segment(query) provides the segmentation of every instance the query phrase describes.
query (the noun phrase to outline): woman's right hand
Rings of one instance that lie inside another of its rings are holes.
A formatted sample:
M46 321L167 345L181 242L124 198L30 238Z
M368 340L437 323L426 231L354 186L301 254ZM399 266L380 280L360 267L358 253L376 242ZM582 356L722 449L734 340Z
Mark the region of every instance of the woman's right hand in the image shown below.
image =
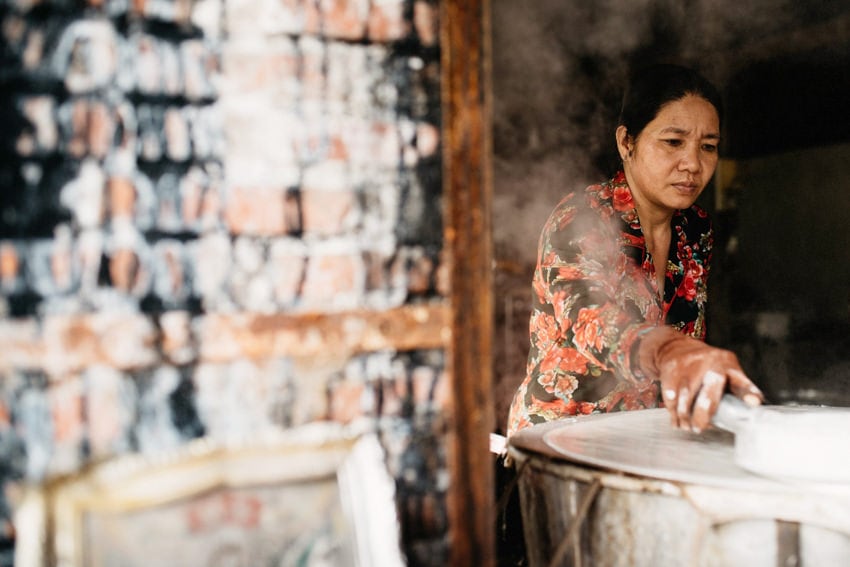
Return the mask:
M701 341L682 334L671 327L664 326L649 332L642 339L639 348L639 364L645 373L659 380L664 404L671 416L672 426L700 433L707 428L727 387L730 392L752 407L764 402L764 395L747 376L741 367L735 354L728 350L710 346Z

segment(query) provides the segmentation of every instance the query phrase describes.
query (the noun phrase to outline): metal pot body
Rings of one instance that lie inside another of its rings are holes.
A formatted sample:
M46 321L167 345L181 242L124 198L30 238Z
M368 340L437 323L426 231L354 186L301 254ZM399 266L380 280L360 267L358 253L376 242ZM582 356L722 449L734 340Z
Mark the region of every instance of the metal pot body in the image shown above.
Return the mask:
M561 566L592 567L648 567L811 566L850 565L850 491L836 490L834 486L791 486L748 475L746 471L726 482L704 483L697 474L682 475L687 480L655 478L606 466L602 467L564 458L543 440L554 428L547 424L538 431L532 428L509 443L508 454L517 476L524 535L529 567ZM729 440L728 455L721 456L733 466L733 448ZM587 422L590 426L604 422L604 415L601 420ZM645 413L653 419L664 417Z

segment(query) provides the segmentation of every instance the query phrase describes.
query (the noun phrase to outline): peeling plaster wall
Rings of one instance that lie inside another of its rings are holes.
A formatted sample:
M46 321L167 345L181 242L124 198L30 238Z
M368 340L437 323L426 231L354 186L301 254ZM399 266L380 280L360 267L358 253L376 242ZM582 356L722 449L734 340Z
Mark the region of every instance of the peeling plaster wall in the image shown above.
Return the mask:
M365 420L380 432L396 480L403 546L411 565L445 565L444 355L439 348L350 352L336 347L316 331L277 337L270 346L259 338L275 316L381 312L413 304L440 304L446 285L440 281L441 221L438 3L429 0L266 1L261 0L8 0L0 4L0 565L11 565L15 537L11 521L16 486L76 472L92 461L137 453L155 456L201 437L223 442L324 420ZM338 347L382 330L349 321ZM298 357L299 340L325 345L325 352Z

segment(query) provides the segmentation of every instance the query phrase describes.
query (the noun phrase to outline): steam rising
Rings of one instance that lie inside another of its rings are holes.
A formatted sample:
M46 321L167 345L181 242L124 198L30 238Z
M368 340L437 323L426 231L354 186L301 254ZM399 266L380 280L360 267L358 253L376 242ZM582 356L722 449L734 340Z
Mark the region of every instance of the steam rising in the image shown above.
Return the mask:
M762 52L771 38L783 37L792 26L805 27L808 23L826 20L843 11L833 6L813 6L789 0L603 0L588 3L582 0L538 0L531 3L499 0L493 1L495 197L493 209L496 257L520 258L523 263L533 263L537 237L548 213L565 192L598 180L617 164L613 138L623 85L631 67L663 60L694 66L720 86L748 63L771 54Z
M813 54L840 75L843 62L850 61L850 6L845 2L797 2L786 0L536 0L531 2L493 0L493 81L494 183L493 218L498 336L502 340L495 352L497 424L505 424L508 404L525 371L531 277L540 231L550 212L565 193L602 180L617 163L614 134L623 86L630 69L660 60L695 66L721 89L753 89L753 102L776 102L774 93L760 91L761 79L750 72L753 67L791 55L802 68L811 67ZM848 214L842 206L832 206L820 217L800 216L798 202L778 200L796 213L794 229L775 221L784 217L773 208L766 214L755 204L755 216L747 221L760 246L742 265L760 266L766 252L783 254L784 262L767 263L778 270L812 261L805 253L800 260L790 260L791 245L800 246L799 235L816 227L836 227ZM754 370L753 378L769 378L771 386L801 388L803 376L789 371L789 350L784 340L763 337L758 328L739 336L713 335L737 350L746 368ZM817 359L824 370L812 366L813 357L802 355L804 372L824 391L845 392L846 405L850 405L850 363L837 359L846 354L850 338L821 344ZM729 264L714 272L712 287L722 300L711 300L713 329L729 330L732 316L755 307ZM844 276L836 273L836 266L850 263L834 261L823 275L832 287L812 288L813 277L803 270L798 279L770 274L772 282L786 282L795 294L804 289L807 309L812 296L833 302L833 314L843 316L843 307L835 306L836 297L848 297ZM832 191L846 179L846 172L834 164L849 163L850 144L846 151L802 180L784 188L789 196L802 187ZM783 180L789 178L786 158L781 166L767 160L760 170L770 179L761 193L748 189L754 203L773 202ZM843 243L848 240L834 229L810 241ZM767 132L744 123L741 128L763 146ZM790 305L784 296L768 308L790 318ZM839 92L845 82L823 81L823 89ZM811 203L835 202L834 196L811 197ZM801 109L794 93L782 102ZM834 183L824 183L824 171L834 171ZM754 278L765 278L764 269L756 269ZM843 252L837 250L828 257L839 258ZM750 340L749 350L739 347ZM812 113L829 113L821 107ZM788 133L780 127L778 137Z

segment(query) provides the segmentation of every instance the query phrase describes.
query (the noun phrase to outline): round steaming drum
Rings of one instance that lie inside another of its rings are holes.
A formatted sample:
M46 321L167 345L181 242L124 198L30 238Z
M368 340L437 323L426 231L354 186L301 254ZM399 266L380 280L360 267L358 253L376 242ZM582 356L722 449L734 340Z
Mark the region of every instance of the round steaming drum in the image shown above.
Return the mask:
M508 451L517 473L524 532L530 566L623 567L818 566L850 565L850 485L835 483L813 483L761 477L739 468L734 462L734 437L721 429L694 435L671 428L666 410L658 409L588 416L538 425L511 436Z

